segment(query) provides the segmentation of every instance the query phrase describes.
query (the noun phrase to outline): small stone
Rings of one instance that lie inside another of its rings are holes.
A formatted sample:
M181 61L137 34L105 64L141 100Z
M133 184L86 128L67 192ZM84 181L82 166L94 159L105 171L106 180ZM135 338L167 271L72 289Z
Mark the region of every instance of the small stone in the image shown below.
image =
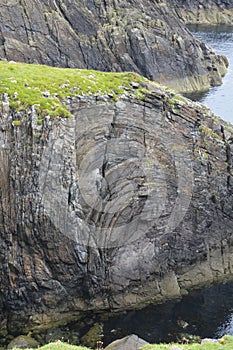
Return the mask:
M217 339L205 338L203 340L202 338L201 344L210 343L218 343L218 340Z
M135 82L131 82L130 85L134 88L136 89L139 88L139 83Z

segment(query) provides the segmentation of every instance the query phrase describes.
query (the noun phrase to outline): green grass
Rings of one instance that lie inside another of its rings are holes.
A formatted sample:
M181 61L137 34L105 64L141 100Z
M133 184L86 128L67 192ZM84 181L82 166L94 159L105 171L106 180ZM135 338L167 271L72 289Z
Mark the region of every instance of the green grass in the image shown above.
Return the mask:
M57 342L50 343L36 349L39 350L90 350L89 348L81 346L71 345L70 344L59 341L55 341ZM31 348L30 350L32 350Z
M10 97L10 106L18 111L23 110L32 105L37 105L37 112L43 119L44 115L69 117L70 113L65 105L63 105L63 100L69 96L82 95L104 95L108 94L115 100L126 91L130 92L134 91L141 98L143 94L143 89L139 87L138 89L132 88L131 82L139 83L148 80L135 73L110 73L88 70L50 67L42 65L32 65L21 63L12 63L4 61L0 61L0 94L7 93Z
M170 349L172 345L176 345L178 347L183 350L232 350L233 348L233 336L227 335L224 336L224 337L220 339L218 343L208 343L200 344L196 343L190 344L179 344L175 343L171 344L149 344L142 347L141 350L168 350ZM38 348L38 350L90 350L90 349L82 346L78 346L67 344L69 343L64 343L60 341L55 341L57 342L50 343ZM32 349L27 349L30 350Z
M202 344L196 344L198 343L190 344L162 344L146 345L140 349L144 350L168 350L170 349L172 345L176 345L178 347L183 350L232 350L233 348L233 337L228 335L226 335L217 343L210 343L210 342Z

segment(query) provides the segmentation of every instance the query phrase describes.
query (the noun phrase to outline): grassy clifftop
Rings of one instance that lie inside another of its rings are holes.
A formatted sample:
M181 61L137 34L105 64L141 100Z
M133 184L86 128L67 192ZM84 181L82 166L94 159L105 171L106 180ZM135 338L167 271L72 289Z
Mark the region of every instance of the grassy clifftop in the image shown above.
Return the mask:
M138 83L148 80L135 73L109 73L89 70L62 68L56 68L43 65L32 65L20 63L1 61L0 64L0 94L8 93L10 100L10 106L17 110L22 110L27 108L28 106L37 105L37 111L42 117L46 115L68 117L70 114L66 106L62 105L62 101L69 96L82 95L97 95L99 96L108 94L114 99L121 95L126 91L130 91L134 90L132 83ZM137 93L140 94L140 89L137 89Z

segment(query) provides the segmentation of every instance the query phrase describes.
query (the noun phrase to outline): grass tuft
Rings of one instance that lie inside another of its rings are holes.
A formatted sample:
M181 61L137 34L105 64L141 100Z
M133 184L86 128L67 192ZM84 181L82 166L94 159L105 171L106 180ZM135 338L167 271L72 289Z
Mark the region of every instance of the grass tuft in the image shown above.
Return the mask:
M233 348L233 336L227 335L226 335L219 339L217 343L206 342L202 344L197 343L189 344L149 344L142 347L141 350L168 350L170 349L172 345L174 345L178 348L182 349L183 350L232 350Z

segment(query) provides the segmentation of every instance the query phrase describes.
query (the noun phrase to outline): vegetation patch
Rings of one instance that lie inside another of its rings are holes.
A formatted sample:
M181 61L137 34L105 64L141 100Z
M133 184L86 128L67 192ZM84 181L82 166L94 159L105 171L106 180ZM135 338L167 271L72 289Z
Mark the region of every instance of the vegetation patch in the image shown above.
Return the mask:
M199 132L201 132L208 136L212 136L212 137L217 139L222 140L222 139L219 135L209 128L203 125L200 125L199 128Z
M47 344L41 347L37 348L37 350L89 350L91 349L82 346L70 345L72 344L65 343L58 340L58 341Z
M206 342L202 344L198 343L188 344L157 344L151 345L151 344L143 346L140 350L168 350L173 346L175 346L180 349L185 350L232 350L233 348L233 337L229 335L225 335L223 338L219 339L216 343L210 342Z
M155 82L152 82L136 73L132 72L117 73L113 72L104 72L82 69L60 68L36 64L30 64L2 61L0 61L0 94L7 94L9 98L10 107L18 112L26 110L30 106L36 106L38 118L42 120L44 116L48 115L52 117L69 117L71 114L64 102L68 97L81 96L102 96L107 95L115 101L123 94L130 94L142 101L145 97L146 93L150 93L146 87L147 83L168 92L168 94L172 94L172 98L168 98L168 103L173 105L185 103L185 100L179 95L174 95L173 91ZM37 124L42 125L42 121Z
M51 67L43 65L36 65L2 61L0 63L0 94L7 93L10 98L10 106L17 111L24 110L29 106L36 105L37 112L42 119L45 115L69 117L70 113L66 106L62 103L66 98L79 95L109 95L115 100L121 95L126 92L132 92L141 99L144 94L144 89L140 85L141 82L147 82L148 80L135 73L125 72L127 73L116 73L102 72L90 70Z
M210 341L202 344L200 343L188 343L182 344L178 343L160 344L149 344L144 346L139 350L167 350L171 349L172 346L176 346L178 348L182 350L232 350L233 348L233 336L227 335L226 335L214 343ZM50 343L38 348L38 350L90 350L90 348L79 346L73 345L59 341L55 341L57 342Z

